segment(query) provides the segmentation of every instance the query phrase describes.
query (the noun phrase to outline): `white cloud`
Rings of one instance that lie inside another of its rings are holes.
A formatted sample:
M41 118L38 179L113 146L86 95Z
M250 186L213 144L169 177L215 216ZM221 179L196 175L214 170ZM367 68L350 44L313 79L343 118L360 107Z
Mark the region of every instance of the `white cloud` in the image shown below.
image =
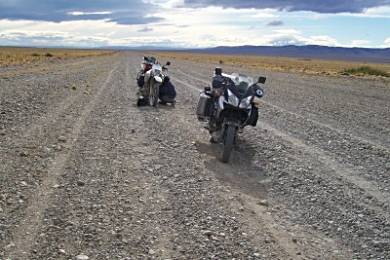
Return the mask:
M111 14L113 13L109 11L95 12L87 12L76 11L72 12L68 12L67 14L74 16L80 16L97 15L104 15Z
M173 8L180 7L184 6L184 0L176 0L160 1L162 0L158 1L154 0L155 1L151 1L152 3L160 6L164 8Z
M326 35L310 36L309 37L303 36L301 32L293 29L287 30L274 30L275 33L267 35L263 40L262 45L272 45L276 46L293 45L316 45L335 46L339 45L336 39Z
M371 17L375 17L390 18L390 6L378 6L380 7L375 7L366 9L363 13L362 15L364 16Z
M369 8L364 9L363 12L359 13L344 12L336 13L319 13L311 11L300 11L292 12L280 11L281 16L285 17L296 18L303 18L307 19L316 20L326 19L338 17L347 17L370 18L385 18L390 19L390 5L386 6L381 6Z
M273 30L274 33L279 34L285 35L284 34L290 35L294 35L301 34L301 32L295 29L287 28L283 29L277 29Z
M40 45L51 46L89 46L97 46L109 44L112 40L110 36L118 28L124 27L123 26L119 26L114 23L102 20L90 21L73 21L57 23L51 22L42 22L18 21L0 20L1 27L0 32L0 44L15 45L32 45L36 46Z
M384 45L383 47L390 48L390 37L386 39L385 38Z
M371 45L371 41L365 40L352 40L351 43L351 47L370 47Z
M337 41L337 40L329 36L324 35L320 35L318 36L312 36L308 38L307 43L308 44L319 45L332 46L336 46L340 45Z
M239 25L246 24L252 24L257 21L263 20L267 18L273 18L277 17L277 11L269 9L262 10L250 9L239 9L229 8L215 7L211 6L211 7L193 9L191 8L182 8L178 9L174 8L168 9L162 9L160 13L156 13L157 16L165 19L164 23L165 22L169 22L177 24L180 23L184 23L193 25L202 24L208 25L223 24L235 24Z

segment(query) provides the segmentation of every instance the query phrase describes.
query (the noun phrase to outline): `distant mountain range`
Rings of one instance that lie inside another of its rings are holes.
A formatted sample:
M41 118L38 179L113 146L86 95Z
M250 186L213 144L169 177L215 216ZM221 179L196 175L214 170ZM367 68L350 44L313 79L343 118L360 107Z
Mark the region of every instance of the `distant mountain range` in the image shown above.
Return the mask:
M354 48L332 47L312 45L298 46L291 45L289 46L248 46L226 47L224 46L212 48L184 50L199 53L217 54L238 55L247 55L270 56L290 57L297 58L327 59L336 60L343 60L367 62L390 63L390 48L382 49L358 48Z
M183 48L179 48L172 46L149 46L148 45L131 47L127 46L113 46L91 47L90 49L122 50L145 51L173 51L182 52L203 53L212 54L235 55L248 55L282 57L317 59L340 60L382 63L390 63L390 48L355 48L333 47L313 45L295 46L297 45L279 46L250 46L252 45L228 47L230 46L223 46L211 48L195 49ZM74 48L89 49L86 47L52 46L36 46L33 48ZM1 47L8 47L6 46L0 46Z

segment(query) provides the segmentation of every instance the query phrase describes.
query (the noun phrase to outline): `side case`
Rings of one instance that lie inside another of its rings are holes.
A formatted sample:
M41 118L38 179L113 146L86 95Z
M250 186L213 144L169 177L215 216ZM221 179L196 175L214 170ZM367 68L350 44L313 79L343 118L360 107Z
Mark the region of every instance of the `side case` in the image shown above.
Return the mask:
M201 93L199 97L199 101L198 101L196 113L199 121L203 121L207 120L210 116L212 111L212 98L203 91Z

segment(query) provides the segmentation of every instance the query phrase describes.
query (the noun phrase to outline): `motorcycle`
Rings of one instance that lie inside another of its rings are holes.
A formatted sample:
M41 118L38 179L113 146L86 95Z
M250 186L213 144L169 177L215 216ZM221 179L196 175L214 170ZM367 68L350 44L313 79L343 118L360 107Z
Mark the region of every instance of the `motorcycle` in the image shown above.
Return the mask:
M208 122L208 128L211 135L211 143L223 143L223 150L221 158L222 162L227 163L230 159L233 148L238 138L238 133L242 131L244 127L249 125L256 126L258 118L258 107L254 98L262 98L264 94L264 90L257 84L265 84L266 78L260 76L256 82L250 77L239 73L228 74L220 73L222 79L221 88L213 89L206 87L200 94L196 112L199 121Z
M138 85L143 87L142 91L138 98L137 105L139 106L143 104L147 104L151 106L156 107L161 96L161 88L165 84L169 84L168 70L167 66L168 66L172 63L168 62L163 66L155 61L152 63L142 63L142 69L137 76ZM164 103L170 103L174 104L175 102L174 98L169 99L160 100Z

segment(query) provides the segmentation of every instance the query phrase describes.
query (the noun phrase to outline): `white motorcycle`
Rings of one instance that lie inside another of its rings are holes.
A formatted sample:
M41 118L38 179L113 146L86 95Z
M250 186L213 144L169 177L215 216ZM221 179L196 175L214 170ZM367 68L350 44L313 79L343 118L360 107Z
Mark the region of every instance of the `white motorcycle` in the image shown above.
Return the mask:
M151 106L156 107L158 104L159 98L160 88L164 82L164 80L167 76L168 70L166 66L170 66L170 62L167 62L166 65L162 66L159 63L147 64L152 67L143 75L143 82L144 80L142 95L140 95L138 101L138 105L145 103ZM139 74L137 78L141 78ZM144 63L142 66L144 70Z

